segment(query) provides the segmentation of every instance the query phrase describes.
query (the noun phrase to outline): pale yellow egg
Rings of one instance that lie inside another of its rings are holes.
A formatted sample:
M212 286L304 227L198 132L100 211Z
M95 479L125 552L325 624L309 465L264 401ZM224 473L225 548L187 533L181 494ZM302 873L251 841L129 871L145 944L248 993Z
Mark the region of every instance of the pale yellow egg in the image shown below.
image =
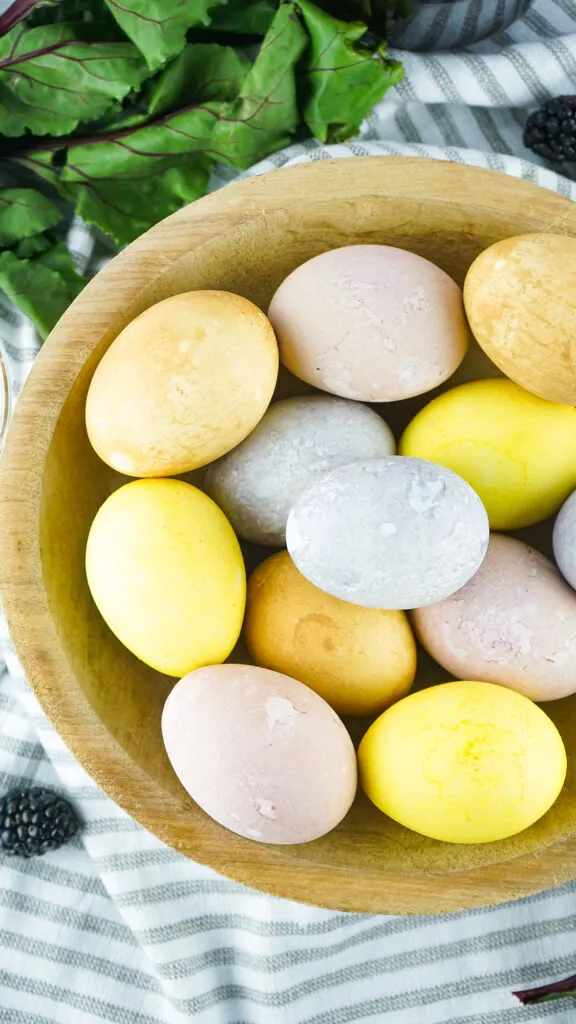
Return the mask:
M223 455L245 439L261 419L273 395L278 371L278 350L273 330L264 313L244 297L222 291L197 291L174 296L148 308L122 331L101 359L91 382L86 403L86 422L89 439L99 456L115 470L132 477L157 477L178 475L202 466Z
M508 377L540 397L556 402L576 405L576 237L542 233L517 236L499 241L480 254L469 269L464 286L464 302L471 328L480 345L491 359Z
M562 789L566 772L566 755L562 739L551 719L531 700L511 690L487 682L461 681L447 683L414 693L386 710L366 732L358 751L361 786L369 798L384 813L407 828L437 840L461 844L493 842L519 833L535 822L552 806Z
M413 681L416 668L416 645L407 617L403 611L390 611L358 606L329 595L310 583L296 568L286 551L270 557L256 569L249 581L244 637L249 651L258 665L295 677L321 695L341 715L360 715L378 713L408 693Z
M94 601L108 625L122 643L145 663L166 674L179 677L204 665L223 662L234 647L241 628L245 604L245 573L242 555L235 535L225 516L210 498L192 485L172 479L136 480L120 488L107 499L96 515L89 534L86 556L87 579Z
M471 382L447 391L425 406L408 425L400 441L400 454L436 462L450 469L468 482L480 497L487 511L492 529L501 530L515 529L539 522L555 513L576 486L576 409L541 399L506 379L491 379Z

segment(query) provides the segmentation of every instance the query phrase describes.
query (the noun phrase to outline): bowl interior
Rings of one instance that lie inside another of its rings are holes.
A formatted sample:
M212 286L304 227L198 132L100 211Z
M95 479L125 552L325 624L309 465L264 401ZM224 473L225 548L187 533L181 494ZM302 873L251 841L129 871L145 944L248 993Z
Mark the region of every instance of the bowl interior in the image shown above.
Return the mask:
M140 311L160 299L185 290L216 288L239 292L265 309L276 287L291 270L309 258L332 247L360 243L388 244L406 248L435 262L461 285L468 267L479 251L499 238L549 228L553 202L558 230L576 234L576 220L568 203L537 188L471 169L429 164L447 175L463 172L467 184L456 194L449 181L431 193L381 194L343 189L325 195L317 184L331 181L327 168L314 168L311 193L301 188L297 206L262 209L244 200L238 215L197 245L192 224L182 221L190 236L183 255L149 272L148 285L102 321L60 401L47 441L38 496L38 548L41 583L65 676L49 688L38 667L53 665L48 654L38 660L38 637L22 636L22 621L15 623L14 636L40 698L76 753L105 789L134 815L173 846L231 876L276 893L343 908L391 910L443 910L513 895L515 868L508 872L508 882L491 896L490 869L486 884L451 901L434 882L434 876L445 876L447 894L450 874L501 867L519 856L531 856L576 828L576 697L545 706L562 733L570 757L566 786L553 809L525 833L499 843L471 846L443 844L412 833L384 817L360 794L346 819L335 832L314 843L292 848L268 848L240 838L217 826L189 799L170 767L161 741L160 718L163 703L175 681L144 666L115 639L94 607L85 579L84 556L87 534L96 511L107 496L127 479L107 468L90 447L84 425L84 402L94 367L121 327ZM97 302L107 301L106 270L68 312L67 345ZM417 399L377 407L397 436L415 412L434 396L428 394ZM446 386L499 373L474 343L463 365ZM421 651L416 686L425 686L450 678ZM548 554L550 549L550 523L520 533ZM276 397L312 391L282 370ZM373 887L387 876L386 896L361 895L356 879L361 872ZM244 548L248 570L271 552L248 545ZM74 716L85 718L71 727L64 706L72 689L74 693ZM369 720L347 720L352 736L359 740ZM332 877L339 880L331 898L317 880ZM348 161L351 175L364 173L365 161ZM392 160L369 160L389 176ZM498 181L496 199L478 188ZM104 738L101 755L95 750L94 729ZM205 200L207 213L218 208L215 196ZM230 660L248 660L240 645ZM310 881L308 886L289 882L298 875ZM41 359L34 374L48 373ZM405 886L413 890L409 900L400 894ZM201 473L188 478L201 485ZM130 250L119 259L130 260Z

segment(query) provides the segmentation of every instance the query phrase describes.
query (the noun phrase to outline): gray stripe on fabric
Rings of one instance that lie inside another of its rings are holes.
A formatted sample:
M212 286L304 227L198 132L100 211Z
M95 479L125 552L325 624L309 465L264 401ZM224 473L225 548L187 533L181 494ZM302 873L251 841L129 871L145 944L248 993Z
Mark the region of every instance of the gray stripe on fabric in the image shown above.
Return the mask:
M552 961L533 963L512 967L502 971L488 973L475 977L459 977L443 984L376 998L302 1019L301 1024L348 1024L374 1014L408 1010L454 998L476 995L494 989L503 987L512 988L519 985L530 984L549 974L568 974L574 966L574 955L572 954ZM263 1001L260 994L249 988L243 995L257 1003ZM324 979L317 979L316 992L321 988L330 986L322 983ZM519 1006L515 1011L520 1022L522 1012ZM187 1000L186 1004L192 1004L195 1000ZM235 986L225 986L229 990ZM238 998L236 994L228 998Z
M127 926L92 914L83 913L72 908L63 906L21 893L0 889L0 905L10 910L27 914L34 918L61 924L78 930L101 935L130 946L137 946L138 944L133 934Z
M461 54L460 59L465 66L476 78L482 87L484 92L488 96L494 101L496 106L510 107L510 98L495 75L487 64L470 55L465 54Z
M399 107L396 111L394 117L396 124L408 142L413 142L417 143L421 142L421 134L411 117L407 107Z
M572 53L562 39L555 39L549 43L548 48L549 52L553 55L560 67L571 81L573 83L575 83L576 75L576 61Z
M138 935L143 943L157 944L191 936L203 932L217 930L222 928L242 929L251 934L267 937L307 936L328 934L336 930L354 925L366 920L367 914L344 914L319 922L302 925L290 920L276 921L259 921L244 915L229 913L222 914L202 915L192 919L188 919L168 925L157 926L149 929L139 930Z
M217 878L213 880L183 880L165 883L157 886L135 889L116 896L116 902L123 907L150 905L182 899L187 897L208 894L221 894L238 895L243 892L260 903L268 899L265 894L252 890L243 889L237 883Z
M532 8L525 17L525 22L539 37L543 37L549 40L557 38L558 34L556 28L544 16L541 11L538 11Z
M142 827L134 820L127 818L103 818L85 823L83 831L87 834L92 835L104 835L109 833L136 832L141 831Z
M491 148L497 152L508 154L512 154L512 149L500 133L493 119L492 115L486 108L478 107L470 107L469 110Z
M183 857L175 851L165 847L146 850L131 851L124 853L117 853L93 858L93 862L99 870L114 872L118 872L145 867L159 866L167 864L181 863Z
M44 998L48 998L54 1001L91 1014L114 1024L163 1024L159 1019L109 1002L42 981L0 969L0 982L7 987Z
M0 709L1 709L21 715L23 714L23 710L18 699L11 696L5 693L0 692Z
M38 742L25 741L6 734L0 734L0 748L8 753L31 760L39 761L44 760L49 763L49 759L43 746Z
M170 926L160 926L138 931L141 941L152 945L190 937L200 932L217 930L223 928L243 929L252 934L269 937L324 935L349 925L379 920L376 915L356 914L342 914L314 924L299 925L292 921L258 921L243 915L226 913L209 915L180 921ZM459 915L455 914L425 917L390 917L383 926L389 930L386 934L417 929L424 923L432 925L447 924ZM549 899L553 893L560 900L566 895L576 893L576 880L552 890L545 890L523 901L523 905L530 906ZM493 907L486 905L468 913L468 918L479 918L493 913ZM512 904L502 904L503 908Z
M538 77L524 55L517 50L511 49L502 53L502 54L513 68L531 92L536 102L543 102L551 97L550 91Z
M43 959L48 962L65 966L74 969L84 969L136 988L157 993L162 991L159 982L152 976L105 958L89 954L85 954L77 950L43 941L0 929L0 946L29 956Z
M442 66L435 61L434 58L424 55L419 55L422 64L435 82L442 90L447 101L460 104L462 103L462 98L458 90L455 82L451 79Z
M446 107L438 104L430 104L427 109L440 133L445 139L444 148L455 147L466 148L466 142Z
M79 892L94 894L109 898L107 890L98 876L82 874L39 859L24 860L15 858L0 857L0 862L6 871L12 871L25 875L34 877L47 882Z
M350 949L368 942L374 942L394 932L381 924L327 947L298 949L276 954L260 954L247 952L231 946L207 951L196 956L167 963L159 969L163 978L180 979L215 966L239 966L265 973L273 974L310 961L326 960ZM377 968L374 973L384 973L389 974L416 967L420 967L481 952L493 952L509 946L513 943L519 944L576 930L576 915L551 921L531 922L519 927L513 927L448 943L430 945L401 953L394 953L373 962Z
M1 1024L54 1024L54 1018L49 1019L43 1016L14 1009L7 1009L0 1007L0 1020Z

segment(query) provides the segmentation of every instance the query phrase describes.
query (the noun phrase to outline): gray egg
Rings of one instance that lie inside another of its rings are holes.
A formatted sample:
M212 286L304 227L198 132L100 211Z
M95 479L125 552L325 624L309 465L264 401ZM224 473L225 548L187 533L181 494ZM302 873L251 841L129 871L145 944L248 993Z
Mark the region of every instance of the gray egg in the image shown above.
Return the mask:
M555 560L562 574L572 588L576 589L576 490L565 502L559 512L553 530L553 548Z
M392 455L395 450L395 440L388 426L375 411L357 402L324 396L308 396L287 399L272 405L251 435L235 449L210 467L206 476L207 491L227 515L236 532L244 539L270 546L284 546L288 513L301 492L318 478L338 466L360 460Z
M464 480L448 469L425 460L405 457L389 457L364 461L338 468L317 481L302 493L290 513L287 526L287 548L297 568L311 582L329 594L357 605L386 609L410 609L435 603L455 593L475 574L486 555L489 538L489 525L486 511L478 495Z

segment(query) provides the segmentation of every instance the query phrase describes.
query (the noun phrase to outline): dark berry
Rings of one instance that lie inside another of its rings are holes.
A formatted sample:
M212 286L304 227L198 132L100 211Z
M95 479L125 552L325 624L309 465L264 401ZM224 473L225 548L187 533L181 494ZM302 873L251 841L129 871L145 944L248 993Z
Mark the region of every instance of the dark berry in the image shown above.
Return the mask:
M576 96L561 96L546 102L540 109L529 116L524 133L524 145L548 161L559 163L576 160Z
M27 858L58 849L78 833L79 823L75 813L69 802L52 790L42 787L33 787L29 789L12 789L0 801L0 852L14 856L21 856Z

